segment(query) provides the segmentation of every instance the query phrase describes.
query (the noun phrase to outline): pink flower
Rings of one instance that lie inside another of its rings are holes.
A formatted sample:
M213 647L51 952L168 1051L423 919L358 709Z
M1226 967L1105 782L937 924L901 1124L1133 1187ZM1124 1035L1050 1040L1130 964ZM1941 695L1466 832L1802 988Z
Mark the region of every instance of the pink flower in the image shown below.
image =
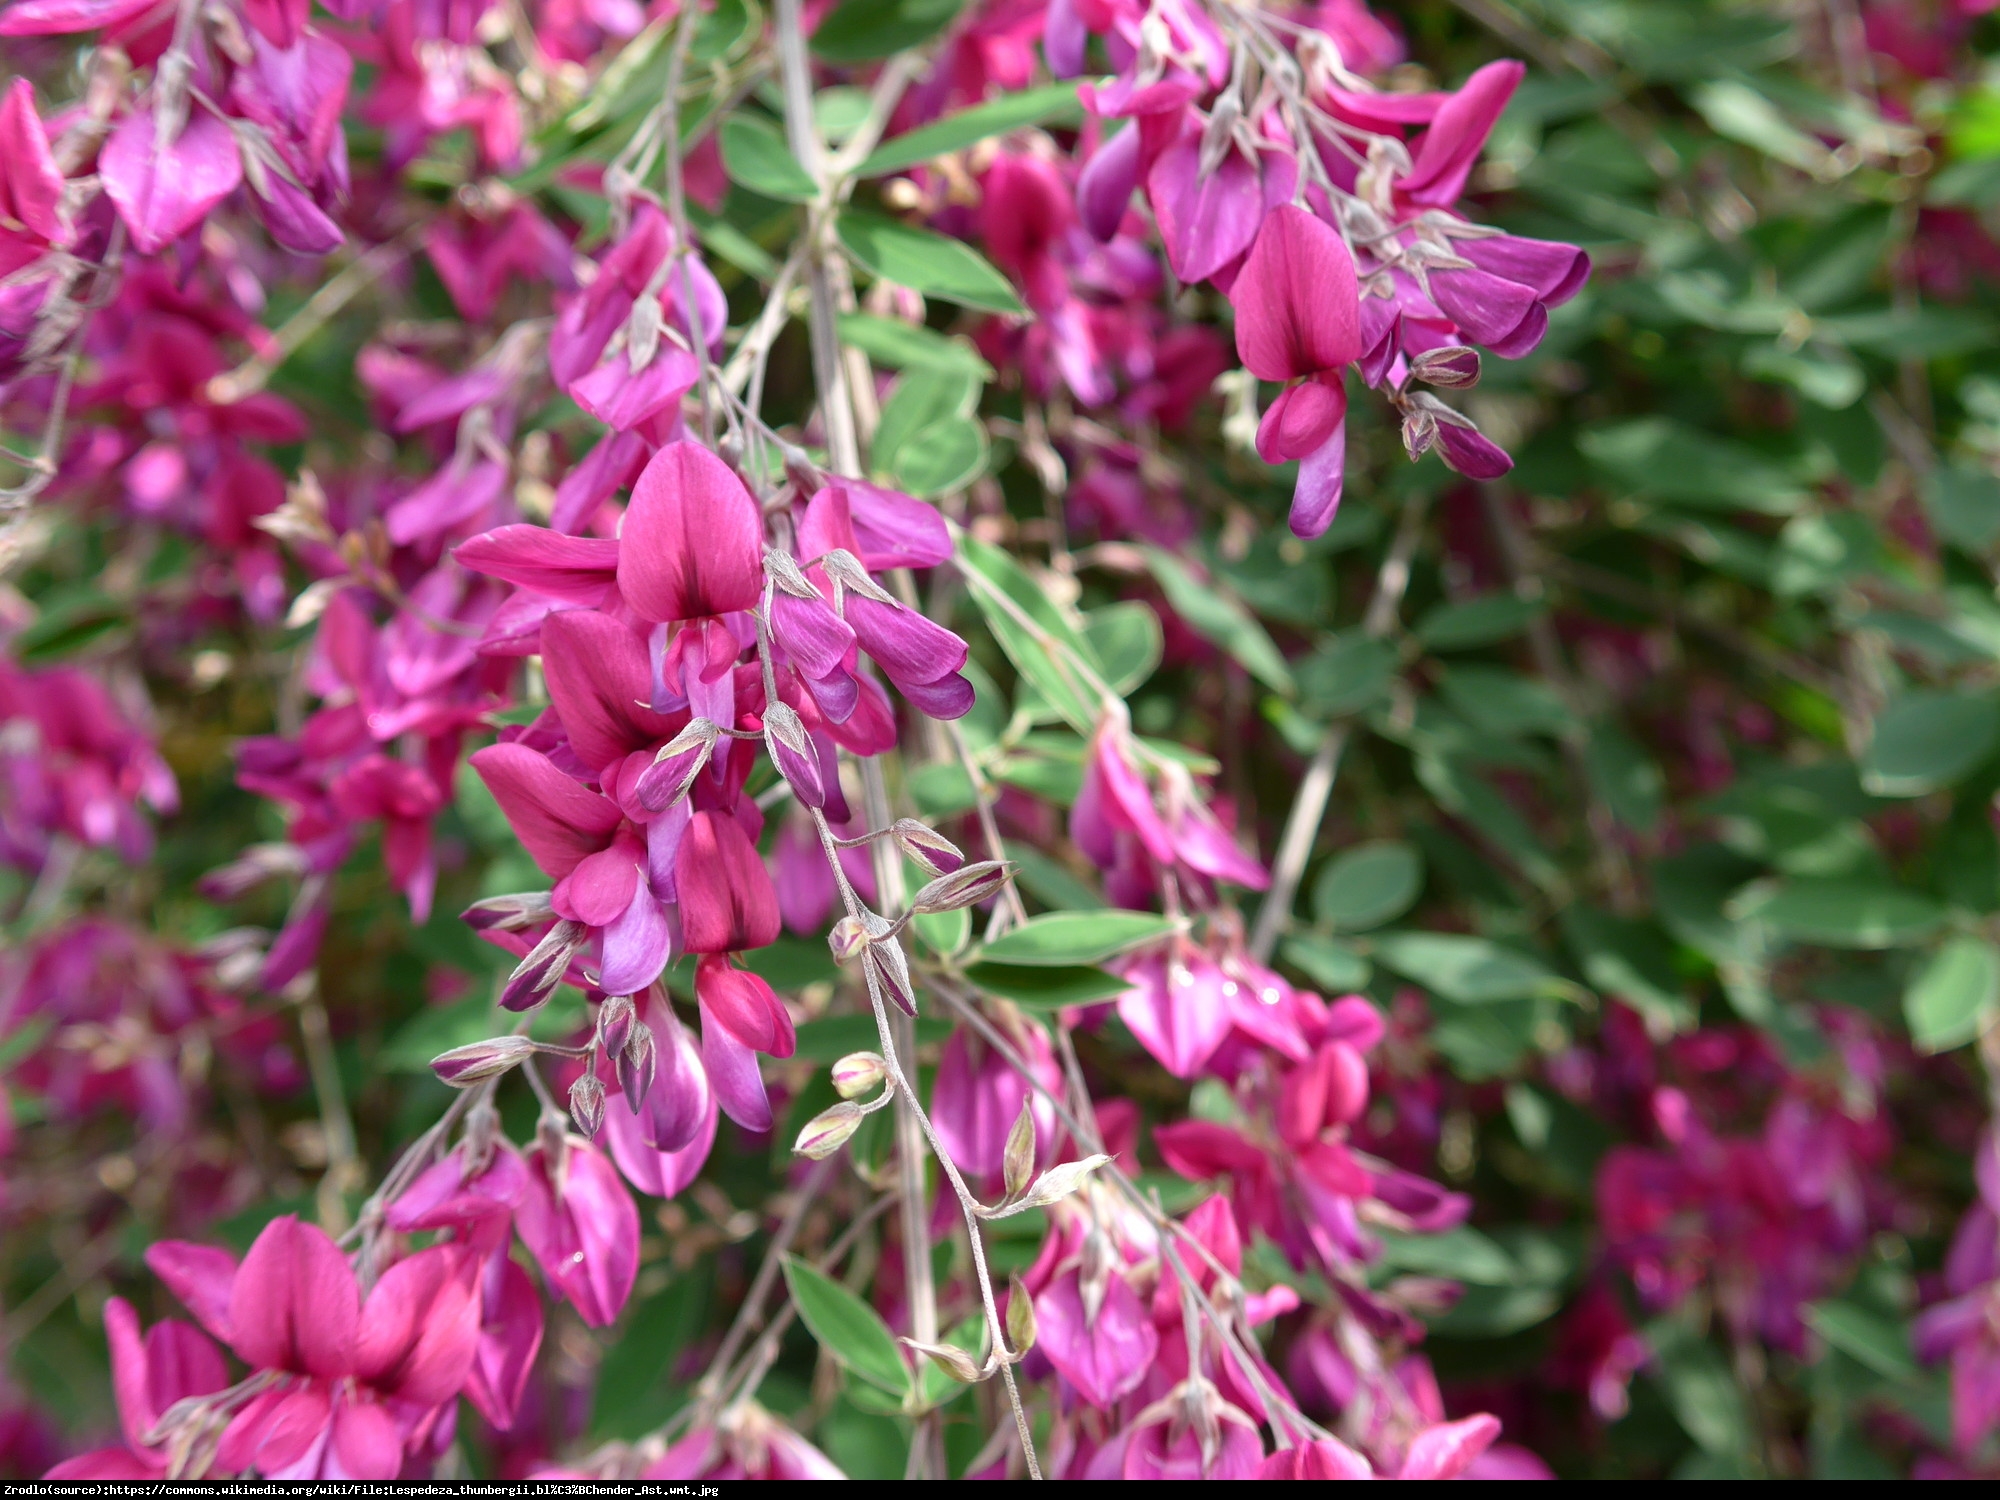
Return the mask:
M552 1288L569 1300L586 1323L601 1327L614 1321L630 1295L637 1271L639 1231L638 1211L610 1162L590 1144L570 1137L559 1151L538 1147L530 1154L528 1186L515 1220L521 1239L542 1269Z
M125 1300L113 1297L105 1306L105 1326L111 1353L114 1389L125 1446L101 1449L63 1461L48 1471L46 1478L70 1480L156 1480L174 1476L169 1453L146 1443L164 1414L179 1401L218 1392L229 1383L224 1361L214 1345L191 1325L171 1319L157 1323L141 1337L138 1316Z

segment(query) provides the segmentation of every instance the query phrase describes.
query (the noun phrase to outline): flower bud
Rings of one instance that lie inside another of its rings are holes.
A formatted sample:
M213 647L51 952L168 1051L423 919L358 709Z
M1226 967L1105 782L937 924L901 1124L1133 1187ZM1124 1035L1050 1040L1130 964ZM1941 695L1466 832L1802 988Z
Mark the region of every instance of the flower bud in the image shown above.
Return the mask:
M1020 1111L1006 1138L1003 1156L1003 1165L1006 1197L1011 1200L1025 1195L1033 1183L1037 1143L1032 1108L1032 1094L1024 1098Z
M1437 436L1437 420L1430 412L1419 410L1408 410L1405 414L1402 426L1402 437L1406 452L1412 461L1420 457L1435 444Z
M869 939L865 926L856 918L850 916L840 919L830 931L828 940L830 949L837 964L844 966L852 961L866 949Z
M656 1039L650 1027L645 1022L634 1020L626 1045L616 1057L616 1068L621 1087L630 1102L643 1099L650 1088L654 1077L656 1060Z
M1017 1207L1024 1208L1045 1207L1067 1197L1083 1185L1091 1173L1111 1159L1108 1154L1099 1153L1075 1162L1061 1164L1040 1175Z
M801 1131L794 1145L794 1152L816 1160L830 1156L852 1137L864 1117L860 1107L844 1101L831 1107L810 1121Z
M630 1036L637 1013L630 996L613 996L606 999L599 1009L596 1034L599 1047L607 1055L615 1055L624 1049Z
M980 1367L968 1353L950 1344L928 1344L905 1338L899 1342L929 1358L952 1379L963 1384L975 1384L984 1377Z
M662 812L686 795L695 778L708 762L720 733L719 728L707 718L694 718L683 731L658 751L654 763L641 774L633 788L633 796L650 812Z
M1413 377L1430 385L1448 389L1466 389L1478 384L1481 372L1480 356L1475 349L1463 345L1423 351L1411 360L1410 369Z
M1037 1325L1032 1301L1018 1273L1010 1276L1008 1302L1005 1313L1005 1326L1010 1345L1014 1354L1023 1354L1034 1345L1037 1335Z
M502 1075L515 1067L537 1050L537 1043L524 1036L501 1036L452 1049L434 1058L430 1065L440 1080L453 1087L467 1087Z
M897 820L890 831L898 846L915 861L933 875L944 876L959 870L965 863L964 855L948 840L920 821L906 818Z
M1017 867L1009 862L983 861L965 866L922 887L912 899L911 910L919 915L946 912L978 904L996 895L1008 883Z
M555 916L548 892L531 892L492 897L475 903L463 912L461 919L476 931L521 932Z
M588 1139L594 1139L604 1122L605 1110L605 1092L603 1086L594 1073L586 1072L571 1085L568 1096L570 1115L580 1133Z
M875 985L879 985L886 997L907 1015L914 1017L917 1013L916 998L906 956L898 938L886 936L869 942L863 954L864 969Z
M764 709L765 743L774 763L802 805L816 809L825 807L826 795L817 754L797 713L783 702L771 702Z
M517 1012L531 1009L545 1002L562 979L572 958L588 936L588 928L581 922L564 919L558 921L512 972L502 993L501 1004L504 1009Z
M872 1092L888 1079L887 1066L883 1058L872 1052L857 1052L843 1057L834 1064L831 1071L833 1085L842 1098L851 1100Z

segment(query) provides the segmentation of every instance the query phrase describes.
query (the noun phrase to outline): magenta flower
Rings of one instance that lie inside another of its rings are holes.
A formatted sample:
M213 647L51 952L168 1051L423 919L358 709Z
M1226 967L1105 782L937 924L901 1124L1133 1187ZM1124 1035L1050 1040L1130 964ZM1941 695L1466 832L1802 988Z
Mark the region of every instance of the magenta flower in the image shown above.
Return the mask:
M147 1443L163 1415L178 1402L221 1391L229 1382L223 1358L213 1344L191 1325L171 1319L161 1321L141 1336L138 1316L128 1302L114 1296L105 1306L105 1327L111 1353L114 1389L124 1444L79 1455L53 1466L45 1478L67 1480L155 1481L177 1476L169 1453Z
M569 1300L586 1323L601 1327L614 1321L630 1295L637 1271L639 1223L636 1207L611 1163L588 1143L568 1137L558 1152L538 1147L530 1153L527 1189L515 1217L521 1240L539 1264L552 1289Z

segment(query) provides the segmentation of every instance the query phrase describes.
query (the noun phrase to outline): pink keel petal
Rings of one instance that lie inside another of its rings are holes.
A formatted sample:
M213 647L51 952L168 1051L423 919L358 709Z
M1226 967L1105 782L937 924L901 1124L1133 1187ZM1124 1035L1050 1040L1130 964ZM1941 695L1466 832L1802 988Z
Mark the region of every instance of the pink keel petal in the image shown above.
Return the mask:
M741 1043L728 1029L705 1015L702 1030L702 1062L721 1109L746 1130L758 1133L768 1131L774 1122L755 1053Z
M1264 216L1263 188L1256 167L1231 148L1213 171L1200 171L1201 130L1192 127L1156 160L1148 177L1148 189L1175 274L1188 285L1207 280L1251 247Z
M1145 1378L1158 1352L1158 1337L1142 1303L1123 1278L1114 1272L1107 1282L1105 1296L1094 1321L1086 1321L1078 1272L1072 1271L1052 1283L1035 1300L1037 1345L1091 1405L1108 1409Z
M543 872L556 880L568 875L585 857L603 849L623 818L615 804L577 784L541 755L521 744L490 745L471 756L470 762L499 803L515 832Z
M625 912L604 929L600 983L606 994L627 995L638 993L659 976L670 958L672 934L661 906L646 882L635 878L633 891Z
M355 1361L357 1373L379 1391L419 1406L434 1406L457 1395L467 1379L476 1349L479 1327L477 1293L457 1246L441 1246L421 1251L391 1267L373 1289L363 1310Z
M240 184L243 173L241 158L228 125L205 109L195 109L178 138L161 149L157 141L155 117L151 110L134 111L122 122L100 154L100 169L105 187L140 252L150 254L179 238Z
M403 1467L403 1442L395 1421L384 1408L374 1403L346 1399L334 1410L331 1421L331 1438L325 1458L326 1478L354 1481L383 1481L397 1479Z

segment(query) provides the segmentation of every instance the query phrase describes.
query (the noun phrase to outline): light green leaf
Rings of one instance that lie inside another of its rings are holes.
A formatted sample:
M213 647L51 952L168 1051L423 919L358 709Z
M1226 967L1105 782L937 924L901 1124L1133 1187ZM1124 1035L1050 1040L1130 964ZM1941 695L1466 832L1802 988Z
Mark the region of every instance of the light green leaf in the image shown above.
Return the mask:
M1087 611L1084 621L1084 635L1101 664L1108 685L1115 694L1124 696L1145 682L1159 665L1163 648L1163 633L1159 618L1152 607L1140 601L1122 601Z
M910 1373L893 1335L877 1313L852 1292L792 1255L784 1256L783 1270L791 1296L800 1316L821 1346L849 1371L899 1398L911 1389Z
M739 112L723 120L719 134L724 166L732 180L763 196L788 202L808 202L815 194L815 184L791 152L778 126L760 116Z
M1102 676L1094 652L1080 631L1009 554L966 533L958 537L958 557L972 586L971 593L995 639L1023 677L1058 715L1085 737L1093 733L1100 713L1100 698L1091 674Z
M1047 123L1076 124L1083 114L1075 82L1060 82L1007 95L959 112L885 141L857 168L858 177L869 178L895 172L1018 128Z
M967 981L985 991L1032 1010L1045 1011L1115 999L1131 988L1129 981L1095 966L1071 965L1047 967L1013 963L980 962L970 965L963 973Z
M986 470L991 449L983 423L965 416L945 416L907 439L897 450L891 472L900 489L918 497L932 498L964 489Z
M1388 643L1365 636L1358 631L1349 631L1326 640L1312 655L1294 665L1302 704L1316 714L1332 717L1362 712L1376 705L1385 696L1396 671L1396 652Z
M854 260L876 277L969 307L1004 314L1018 314L1026 311L1004 276L974 250L958 240L859 210L841 214L836 228L842 244Z
M1981 554L2000 534L2000 478L1984 467L1962 462L1940 466L1924 479L1922 498L1932 523L1947 540L1968 551Z
M848 313L838 317L838 329L841 341L864 351L875 363L889 368L969 371L982 383L994 379L994 372L967 339L948 337L929 328L862 313Z
M1148 913L1106 909L1092 912L1064 912L1038 917L1001 935L983 948L980 958L996 962L1046 967L1094 964L1164 936L1173 929L1167 918Z
M1735 1455L1747 1450L1751 1440L1748 1418L1749 1403L1718 1352L1706 1343L1689 1339L1662 1355L1661 1387L1675 1416L1689 1436L1708 1454Z
M1575 725L1574 715L1547 684L1503 669L1475 666L1455 666L1441 672L1439 685L1442 698L1476 727L1491 734L1508 737L1537 734L1560 735Z
M1658 417L1647 417L1586 431L1577 437L1577 445L1598 466L1633 494L1705 509L1748 510L1771 515L1790 515L1806 499L1806 492L1795 478L1746 446Z
M883 406L870 449L876 470L886 473L892 471L903 446L934 425L954 417L968 416L976 407L982 382L967 368L927 369L901 376Z
M1848 1301L1826 1301L1808 1305L1804 1310L1807 1323L1828 1343L1881 1375L1893 1380L1914 1380L1918 1373L1906 1330L1896 1322Z
M956 953L969 942L971 933L971 915L969 909L961 907L950 911L918 914L912 918L912 925L918 935L932 951L944 956Z
M1581 906L1571 906L1561 916L1567 944L1592 987L1633 1007L1650 1022L1670 1032L1687 1031L1695 1022L1695 1008L1686 995L1674 970L1672 949L1663 936L1650 924L1616 917Z
M1388 841L1365 844L1343 851L1324 868L1314 886L1314 909L1319 919L1339 930L1359 933L1403 915L1416 901L1423 884L1423 863L1417 850L1409 844Z
M1974 1039L1989 1021L2000 998L2000 951L1988 940L1961 935L1946 942L1918 973L1904 996L1904 1014L1913 1039L1924 1052L1942 1052Z
M1993 698L1931 690L1916 690L1898 697L1878 716L1872 741L1862 761L1863 786L1878 796L1919 796L1953 784L1977 768L2000 741L2000 705Z
M1177 558L1155 546L1144 547L1147 563L1172 608L1186 623L1236 660L1250 674L1281 695L1291 698L1297 689L1291 672L1269 635L1242 603L1210 581L1199 581Z
M1384 966L1452 1001L1467 1004L1573 994L1574 987L1536 960L1484 938L1460 934L1391 933L1374 940L1373 956Z
M1829 947L1866 950L1890 948L1922 940L1941 925L1946 915L1942 906L1928 895L1880 882L1849 878L1802 878L1784 882L1757 882L1731 900L1725 911L1734 921L1754 918L1790 940Z
M1519 1271L1511 1257L1490 1238L1467 1225L1440 1234L1412 1235L1381 1231L1382 1264L1395 1270L1450 1279L1478 1285L1506 1286L1519 1280Z
M1776 160L1817 176L1826 177L1840 174L1829 150L1818 140L1790 122L1772 101L1741 80L1727 79L1703 83L1689 92L1689 101L1717 133L1747 145Z
M1286 940L1280 951L1283 960L1305 973L1316 983L1335 993L1355 991L1367 983L1372 971L1369 962L1350 946L1332 939L1308 934Z

